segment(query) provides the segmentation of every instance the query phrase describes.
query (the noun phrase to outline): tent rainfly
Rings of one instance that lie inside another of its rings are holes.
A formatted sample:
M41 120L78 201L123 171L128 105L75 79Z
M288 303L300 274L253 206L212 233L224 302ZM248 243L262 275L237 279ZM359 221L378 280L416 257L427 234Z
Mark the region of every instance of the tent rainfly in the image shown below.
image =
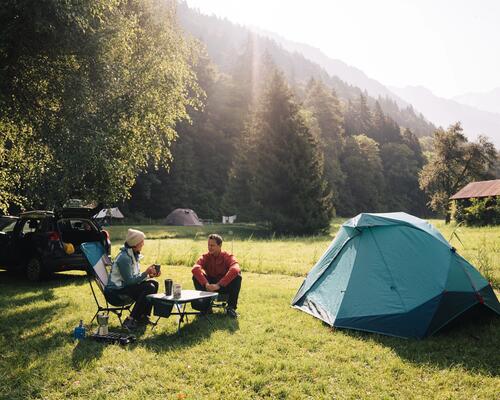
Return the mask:
M172 211L166 218L166 225L183 226L201 226L204 224L200 220L197 215L193 210L189 209L180 209L180 208Z
M116 206L115 208L111 208L103 209L97 214L93 217L96 219L100 219L108 217L117 218L124 218L124 216L121 212Z
M331 245L309 273L292 302L292 306L312 315L332 326L379 333L392 336L422 338L432 334L466 311L486 307L500 315L500 304L489 282L448 243L434 227L425 221L405 213L400 212L383 214L361 214L343 224Z

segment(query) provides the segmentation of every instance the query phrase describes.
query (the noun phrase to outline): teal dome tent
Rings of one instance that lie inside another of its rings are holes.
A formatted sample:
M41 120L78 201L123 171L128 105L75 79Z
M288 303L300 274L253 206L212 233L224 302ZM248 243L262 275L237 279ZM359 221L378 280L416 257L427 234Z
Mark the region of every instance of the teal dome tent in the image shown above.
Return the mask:
M384 214L361 214L343 224L333 242L306 277L292 302L293 306L318 318L332 326L374 332L392 336L421 338L432 334L454 319L473 307L487 307L500 315L500 305L490 284L472 265L459 255L434 227L425 221L405 213L388 213Z

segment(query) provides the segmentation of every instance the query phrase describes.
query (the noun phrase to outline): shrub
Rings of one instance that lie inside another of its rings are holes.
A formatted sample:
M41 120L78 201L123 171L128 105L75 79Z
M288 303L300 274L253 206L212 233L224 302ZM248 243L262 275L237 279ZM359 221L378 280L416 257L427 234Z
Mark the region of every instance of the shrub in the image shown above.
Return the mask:
M471 205L467 207L463 208L463 218L468 226L473 226L496 225L500 224L500 205L495 197L487 197L485 198L481 198L471 199Z
M491 284L494 288L499 289L500 287L500 280L496 278L494 273L495 267L494 258L494 254L498 253L499 249L498 243L494 242L492 246L488 246L485 238L482 238L474 256L476 265L478 269L481 273Z

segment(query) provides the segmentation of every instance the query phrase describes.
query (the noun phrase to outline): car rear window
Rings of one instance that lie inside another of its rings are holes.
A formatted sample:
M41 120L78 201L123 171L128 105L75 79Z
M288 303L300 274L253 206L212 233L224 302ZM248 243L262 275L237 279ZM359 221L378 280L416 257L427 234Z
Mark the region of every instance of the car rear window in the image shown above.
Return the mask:
M60 231L64 232L73 231L90 232L94 232L99 231L92 222L88 220L78 219L63 219L58 221L58 227Z
M16 224L17 220L13 220L9 222L5 221L3 222L7 223L1 227L0 231L6 233L11 232L13 231Z
M38 218L30 218L32 219L27 219L24 223L22 227L22 233L26 234L27 233L41 232L42 228L43 220Z

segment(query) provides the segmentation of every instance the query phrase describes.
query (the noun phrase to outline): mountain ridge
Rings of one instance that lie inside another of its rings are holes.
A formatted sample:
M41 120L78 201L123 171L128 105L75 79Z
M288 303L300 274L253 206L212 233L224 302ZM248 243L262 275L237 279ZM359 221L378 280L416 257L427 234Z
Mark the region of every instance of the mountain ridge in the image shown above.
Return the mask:
M500 114L482 110L453 100L442 98L437 96L430 90L422 86L407 86L404 88L391 87L391 90L414 105L436 124L446 128L451 124L460 121L466 135L470 138L477 139L477 136L481 134L490 138L498 149L500 146Z
M462 104L471 106L479 109L485 111L492 112L500 114L500 86L489 91L483 92L471 92L456 96L451 99L454 100Z
M388 97L395 101L399 107L408 107L410 104L390 90L389 87L374 79L369 77L364 71L341 60L333 58L324 53L320 48L304 43L297 42L287 39L276 33L264 30L257 27L249 27L255 32L268 37L276 41L289 51L295 51L303 55L310 60L320 65L330 74L338 77L348 83L354 85L367 91L368 94L374 97Z
M367 96L367 103L373 108L378 100L384 113L395 121L401 128L408 128L419 137L431 135L435 127L420 113L401 99L397 99L395 95L389 93L388 89L384 89L385 97L371 97L365 88L361 88L343 80L336 75L332 75L321 65L312 61L298 51L292 52L284 48L284 46L268 36L262 36L253 31L248 27L233 23L226 18L221 18L214 15L203 14L197 10L190 8L185 2L178 2L177 15L179 23L186 33L202 42L206 47L209 56L218 67L221 72L231 74L236 60L250 40L258 50L267 53L273 60L277 67L282 70L289 82L299 83L304 87L308 80L312 78L323 81L326 85L335 90L337 96L347 104L348 101L358 101L361 95ZM400 103L406 105L401 107Z

